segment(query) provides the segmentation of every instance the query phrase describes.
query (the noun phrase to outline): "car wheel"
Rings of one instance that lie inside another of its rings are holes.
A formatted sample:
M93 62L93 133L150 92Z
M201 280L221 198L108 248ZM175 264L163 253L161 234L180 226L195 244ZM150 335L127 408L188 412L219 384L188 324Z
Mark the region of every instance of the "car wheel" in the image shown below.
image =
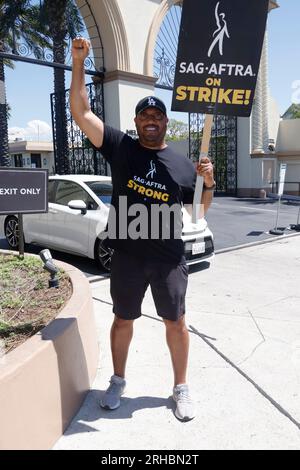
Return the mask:
M114 250L112 248L108 247L105 241L106 240L102 240L98 239L96 243L95 248L95 260L99 267L104 269L104 270L108 272L110 271L111 261L112 255Z
M17 217L13 216L8 216L5 220L4 229L5 237L7 241L7 242L12 249L18 249L19 245L19 226Z

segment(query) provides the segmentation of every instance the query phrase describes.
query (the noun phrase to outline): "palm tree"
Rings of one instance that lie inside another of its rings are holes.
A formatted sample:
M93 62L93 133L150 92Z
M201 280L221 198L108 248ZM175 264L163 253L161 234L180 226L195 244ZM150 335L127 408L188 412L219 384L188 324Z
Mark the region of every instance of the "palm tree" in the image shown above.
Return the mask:
M5 85L5 76L4 59L0 57L0 166L9 167L11 163L8 146L8 121L6 96ZM2 42L0 42L0 53L3 49Z
M39 25L39 8L35 5L30 5L30 0L0 0L0 166L10 166L10 160L8 148L8 136L7 113L7 108L5 86L5 66L10 64L1 56L1 52L9 51L16 54L19 41L24 40L28 47L33 50L34 55L38 58L42 58L42 47L49 46L49 43L45 37Z
M7 108L7 119L8 121L11 117L11 105L10 107L9 103L6 104Z
M73 39L78 34L83 31L84 27L79 11L73 0L43 0L41 7L41 12L40 16L41 22L47 29L47 33L52 42L53 54L53 61L60 64L65 64L66 55L65 50L69 38ZM55 128L54 130L56 139L57 149L56 155L58 164L57 171L60 174L69 173L69 151L67 127L67 121L65 95L65 73L64 69L58 68L54 68L54 91L55 95L54 102Z

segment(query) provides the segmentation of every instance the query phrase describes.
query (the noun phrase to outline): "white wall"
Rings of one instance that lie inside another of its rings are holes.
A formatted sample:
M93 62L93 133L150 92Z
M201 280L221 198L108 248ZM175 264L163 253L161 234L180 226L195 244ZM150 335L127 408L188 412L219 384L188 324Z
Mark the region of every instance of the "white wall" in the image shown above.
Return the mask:
M55 173L54 166L54 152L49 153L49 152L45 153L42 153L41 156L42 164L42 168L45 168L49 170L49 174L53 174ZM44 160L46 160L46 163L44 163Z
M39 152L41 156L41 168L46 169L48 169L51 174L53 173L54 163L54 152ZM34 156L34 152L13 152L11 155L11 164L14 168L15 164L14 155L20 153L22 154L23 167L26 168L31 168L31 155L32 153Z
M276 150L278 152L300 151L300 119L288 119L286 120L282 120L280 121Z
M163 0L89 0L94 17L99 29L104 50L105 66L107 71L121 70L140 74L144 73L145 50L148 38L149 30L156 12ZM88 13L84 0L77 0L77 5L81 8L83 16ZM98 47L93 38L96 32L92 29L89 31L93 46Z
M105 84L104 92L105 106L105 119L106 123L123 131L126 132L126 130L135 129L134 119L135 115L135 106L139 100L146 96L154 94L153 86L120 80L115 80Z
M120 91L121 121L120 125L122 130L131 129L135 129L135 125L133 120L135 116L135 108L138 101L146 96L154 94L154 89L151 85L147 86L142 84L125 82L126 81L120 81Z
M142 7L138 7L137 2L130 0L118 0L118 4L120 9L126 30L130 56L130 71L134 73L143 74L144 72L144 65L145 51L149 32L152 21L155 14L161 1L162 0L151 0L143 1Z
M286 179L284 180L288 181L291 181L300 182L300 162L292 161L288 161L284 160L284 163L287 163ZM279 160L278 162L280 166L281 161Z
M278 133L280 122L280 113L279 108L277 103L273 97L269 96L268 109L268 129L269 139L273 139L276 146L276 144Z
M300 119L288 119L280 121L276 150L279 153L283 153L285 154L284 158L278 157L278 161L277 176L279 171L280 163L287 163L286 182L300 182ZM285 191L299 191L299 184L291 185L290 184L285 186Z
M251 127L250 124L250 118L245 118L239 117L237 124L237 156L238 166L237 170L238 188L251 188L251 168L252 162L250 156L250 141L251 137L250 132Z
M262 170L262 182L263 186L270 189L271 191L271 187L270 182L272 182L276 181L277 175L277 161L276 157L272 158L265 158L263 159Z
M286 159L282 160L278 159L278 165L277 170L276 181L278 181L279 175L280 165L281 163L285 163L287 164L287 168L286 173L285 182L293 182L300 183L300 158L299 161L289 160L285 158ZM286 184L284 188L284 192L290 192L294 191L298 193L299 189L299 184Z
M119 90L119 81L112 81L104 84L104 102L105 122L109 125L118 129L120 129L120 113Z

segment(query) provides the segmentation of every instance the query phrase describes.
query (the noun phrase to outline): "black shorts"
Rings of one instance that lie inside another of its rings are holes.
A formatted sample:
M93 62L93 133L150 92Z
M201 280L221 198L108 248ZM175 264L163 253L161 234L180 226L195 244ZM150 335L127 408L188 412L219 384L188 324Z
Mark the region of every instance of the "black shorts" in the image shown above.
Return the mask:
M141 316L141 306L146 290L150 284L154 302L157 310L157 314L165 319L175 321L179 319L185 312L185 297L188 279L188 268L186 264L171 264L155 261L151 261L136 257L120 251L114 251L111 264L111 295L113 302L113 312L119 317L123 319L134 320Z

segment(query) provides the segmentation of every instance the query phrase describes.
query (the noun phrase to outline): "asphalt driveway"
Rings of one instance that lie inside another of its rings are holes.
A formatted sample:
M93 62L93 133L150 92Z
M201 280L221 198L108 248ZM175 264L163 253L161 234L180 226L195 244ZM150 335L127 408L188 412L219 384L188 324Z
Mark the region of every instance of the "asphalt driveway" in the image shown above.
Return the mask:
M236 198L216 195L206 216L209 225L214 235L215 247L216 250L222 250L228 248L272 238L275 236L267 232L275 227L277 214L278 202L272 199ZM283 229L285 234L295 233L289 229L290 224L296 224L299 211L300 204L282 202L280 206L279 219L278 226Z

